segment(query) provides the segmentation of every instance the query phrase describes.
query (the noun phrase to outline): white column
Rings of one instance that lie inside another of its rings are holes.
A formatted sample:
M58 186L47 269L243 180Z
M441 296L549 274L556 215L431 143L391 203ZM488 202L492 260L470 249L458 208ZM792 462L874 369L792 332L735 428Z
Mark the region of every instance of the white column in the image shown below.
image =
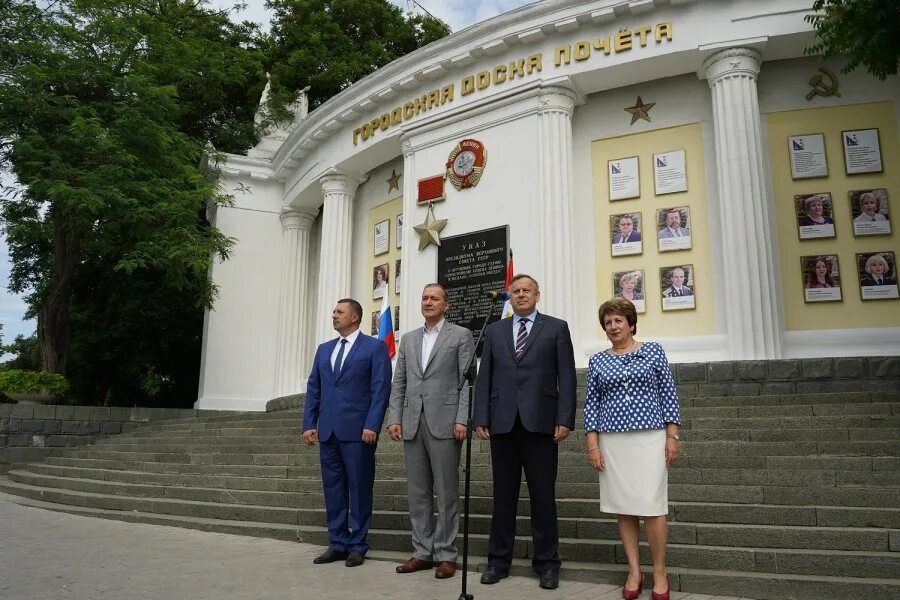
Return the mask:
M576 98L575 92L563 87L551 86L541 90L538 115L539 184L540 229L536 233L540 239L542 261L540 278L541 294L540 311L576 323L575 296L576 292L574 217L572 120Z
M278 397L298 393L306 371L309 367L305 351L305 335L309 333L306 325L304 300L307 294L309 267L308 263L309 257L310 230L319 209L292 208L286 206L281 209L280 218L283 231L282 269L278 332L276 352L276 370L274 396Z
M330 339L336 335L331 325L331 312L337 300L350 296L353 202L356 189L363 179L352 175L334 172L323 176L320 181L324 196L321 241L318 295L315 323L316 339L317 343Z
M732 359L765 359L780 358L782 354L781 328L781 312L776 293L776 271L773 250L777 236L770 220L770 200L767 192L756 81L762 61L759 52L748 48L733 48L718 52L705 61L703 68L711 88L718 173L718 196L723 256L727 257L727 272L716 283L724 292L727 335Z
M400 319L400 330L397 334L411 330L410 323L419 324L418 308L420 299L420 289L412 289L412 282L417 280L410 276L410 270L415 263L418 245L418 237L412 229L412 225L418 225L408 220L414 218L417 195L417 183L415 175L415 152L411 142L407 137L401 136L401 148L404 159L403 173L403 198L402 202L404 218L404 232L403 245L400 252L404 275L401 280L400 301L400 306L405 307ZM427 276L429 281L436 280L436 274Z

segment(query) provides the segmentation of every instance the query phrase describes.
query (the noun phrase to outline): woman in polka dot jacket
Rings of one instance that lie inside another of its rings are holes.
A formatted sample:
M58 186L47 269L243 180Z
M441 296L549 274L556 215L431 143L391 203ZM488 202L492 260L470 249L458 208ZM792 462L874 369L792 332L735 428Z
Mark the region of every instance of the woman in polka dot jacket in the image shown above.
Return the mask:
M626 299L614 299L603 304L599 310L600 323L612 345L611 349L595 354L590 358L584 412L588 458L593 468L599 472L601 511L618 515L619 532L629 564L629 572L623 588L623 599L634 600L641 594L643 584L639 555L639 516L644 518L653 564L653 600L669 600L669 587L665 563L668 503L667 486L667 466L675 461L679 453L678 429L681 419L677 395L669 365L662 347L654 342L641 343L635 340L637 315L634 305Z

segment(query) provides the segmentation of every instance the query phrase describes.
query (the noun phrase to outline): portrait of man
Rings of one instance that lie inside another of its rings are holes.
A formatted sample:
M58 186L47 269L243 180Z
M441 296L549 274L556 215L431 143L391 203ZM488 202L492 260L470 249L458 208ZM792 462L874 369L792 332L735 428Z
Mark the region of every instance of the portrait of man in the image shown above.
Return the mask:
M692 265L679 265L681 266L664 267L660 269L660 284L663 311L692 309L696 308Z
M413 556L396 568L396 573L409 573L436 568L435 577L443 580L455 575L458 552L456 541L459 525L459 467L462 444L467 434L469 391L458 387L474 351L474 341L470 331L446 320L449 304L445 287L431 283L423 289L420 306L425 325L409 331L401 340L388 411L388 433L392 440L403 443L405 461Z
M342 560L348 568L363 565L368 548L367 535L371 523L376 463L375 456L378 435L388 406L392 373L391 362L386 345L378 339L362 334L359 329L363 315L361 304L353 299L345 298L338 301L332 313L332 324L339 337L318 345L308 381L302 416L302 441L307 447L318 444L329 542L329 547L312 561L316 564L324 564Z
M377 337L380 318L380 311L373 311L371 314L371 331L370 335Z
M666 278L669 283L668 287L664 287L663 296L667 298L693 296L693 292L691 288L686 285L687 275L686 270L690 267L677 267L670 269Z
M688 226L689 212L689 207L679 207L677 208L665 209L658 211L658 221L662 223L661 228L658 233L660 239L667 239L685 237L690 237L691 233Z
M372 279L373 283L373 299L382 299L387 292L388 288L389 265L388 263L384 263L373 268L373 275Z
M395 271L394 292L398 294L400 293L401 273L401 259L395 259Z
M613 235L612 244L620 244L641 241L640 224L640 213L632 214L613 215L611 218L612 231Z

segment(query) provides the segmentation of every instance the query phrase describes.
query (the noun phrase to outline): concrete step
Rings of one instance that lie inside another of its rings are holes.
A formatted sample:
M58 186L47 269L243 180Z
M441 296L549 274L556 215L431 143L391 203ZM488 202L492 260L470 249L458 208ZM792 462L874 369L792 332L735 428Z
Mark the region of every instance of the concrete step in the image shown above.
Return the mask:
M758 572L777 565L781 572L812 575L853 576L876 577L884 573L896 573L900 567L900 553L873 551L809 550L723 546L672 543L669 548L668 562L674 567L723 569L748 572ZM209 503L127 497L114 497L76 491L47 489L11 481L0 481L0 491L46 501L107 510L132 511L210 519L214 513L220 520L257 521L253 516L266 516L265 522L277 522L285 525L296 524L300 541L322 545L327 544L327 532L324 527L300 524L309 516L308 511L253 506L223 505ZM593 539L587 540L563 537L560 541L560 554L563 560L575 559L614 563L625 563L624 554L619 542ZM373 529L368 540L374 549L409 551L410 544L408 531ZM473 533L470 537L472 553L479 554L486 553L487 535ZM529 556L530 540L523 537L517 541L515 553L520 559ZM643 560L648 561L646 545L642 545ZM280 520L272 519L277 514Z
M876 600L894 599L900 592L900 582L896 579L822 576L774 573L756 573L709 569L697 569L670 567L669 572L672 591L707 593L722 595L777 599L790 598L801 600L842 600L859 597ZM12 500L28 506L91 517L178 527L200 530L296 541L299 530L298 526L261 523L250 521L232 521L141 512L130 512L64 505L29 499L22 496L5 496ZM623 564L587 562L568 560L562 565L561 576L564 581L580 581L610 583L619 585L624 578L625 568ZM372 548L367 555L368 559L400 563L408 558L409 550L388 550ZM531 576L530 560L516 558L513 562L512 574ZM470 554L469 565L483 571L485 558ZM649 577L649 568L645 565L645 574Z

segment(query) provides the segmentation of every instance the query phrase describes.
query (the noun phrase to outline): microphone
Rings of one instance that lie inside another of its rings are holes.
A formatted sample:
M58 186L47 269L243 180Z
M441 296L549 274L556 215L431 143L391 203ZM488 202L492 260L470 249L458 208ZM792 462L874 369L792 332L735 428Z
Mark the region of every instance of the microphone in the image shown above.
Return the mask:
M509 293L505 291L499 291L501 292L494 291L490 291L486 293L488 297L493 300L501 300L505 301L509 299Z

